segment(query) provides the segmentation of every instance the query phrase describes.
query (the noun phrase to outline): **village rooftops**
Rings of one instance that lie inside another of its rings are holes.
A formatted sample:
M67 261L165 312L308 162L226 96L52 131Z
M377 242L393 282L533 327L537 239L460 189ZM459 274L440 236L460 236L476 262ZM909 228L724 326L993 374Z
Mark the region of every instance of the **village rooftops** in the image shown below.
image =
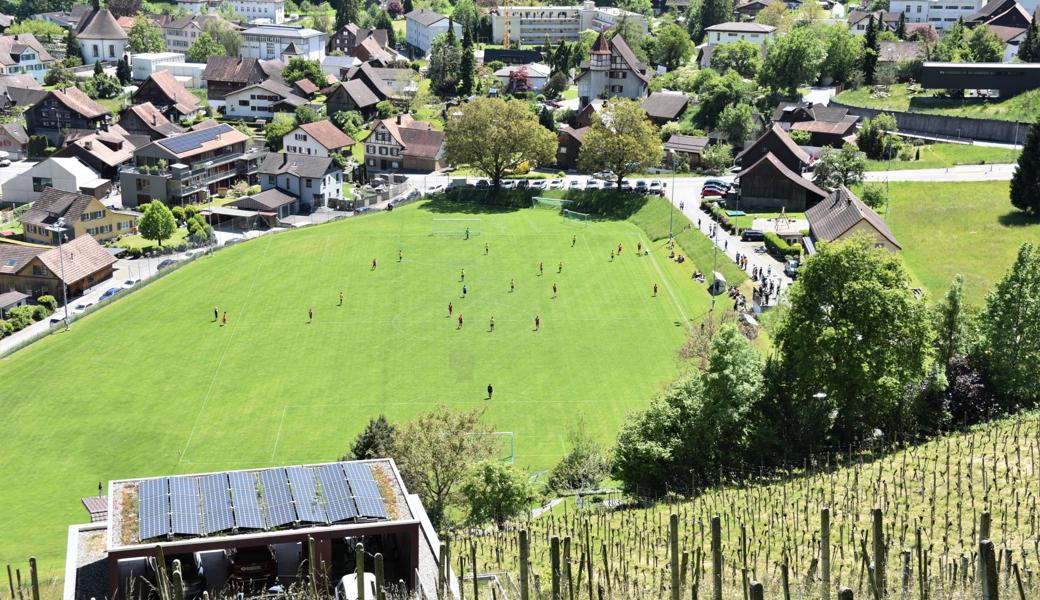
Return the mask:
M424 8L418 8L406 14L405 17L414 21L424 26L428 27L448 17L432 10Z
M94 39L109 40L128 39L128 35L118 23L116 19L107 8L96 8L80 22L76 34L77 39Z
M727 22L717 24L706 28L705 31L741 32L744 33L770 33L776 30L776 27L752 22Z
M250 137L227 124L220 124L215 126L170 137L154 142L178 158L183 159L187 158L236 143L249 141Z
M282 38L292 38L305 39L317 36L324 35L320 32L313 29L299 26L285 25L258 25L247 29L242 32L243 35L252 36L270 36Z
M108 114L110 111L89 97L86 93L79 89L74 87L70 87L63 89L55 89L51 92L57 100L73 111L81 115L86 118L93 118Z

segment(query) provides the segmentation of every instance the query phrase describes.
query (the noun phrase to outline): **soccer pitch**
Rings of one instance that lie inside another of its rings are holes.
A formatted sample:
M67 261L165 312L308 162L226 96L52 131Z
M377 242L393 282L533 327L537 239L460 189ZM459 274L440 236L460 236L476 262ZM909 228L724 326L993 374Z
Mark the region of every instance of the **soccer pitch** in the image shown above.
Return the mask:
M648 244L644 232L628 221L577 223L543 208L491 214L450 214L410 205L396 210L260 238L200 259L137 292L0 362L4 416L0 429L0 560L15 564L36 553L45 573L57 574L63 562L66 525L88 520L78 498L96 493L98 480L333 460L341 456L368 419L381 413L403 422L441 402L456 408L486 408L486 422L514 437L516 462L533 470L549 469L565 451L567 432L582 413L593 435L609 446L628 412L642 408L681 369L675 353L686 337L685 324L702 320L710 300L703 286L689 279L694 265L668 261L662 242L653 243L651 256L635 256L636 243ZM431 235L433 218L480 218L469 240L459 235ZM214 306L229 316L226 327L213 320ZM625 250L611 261L610 252L621 243ZM495 386L493 400L485 400L487 384ZM541 330L534 331L534 315L541 316Z

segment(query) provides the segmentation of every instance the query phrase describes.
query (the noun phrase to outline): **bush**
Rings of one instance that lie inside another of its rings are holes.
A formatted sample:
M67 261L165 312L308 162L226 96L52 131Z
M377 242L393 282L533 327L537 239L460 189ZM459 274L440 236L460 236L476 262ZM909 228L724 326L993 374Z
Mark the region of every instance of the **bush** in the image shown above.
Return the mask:
M58 305L55 297L51 295L43 295L37 298L37 303L41 305L45 306L52 312L56 309Z
M12 324L4 320L0 320L0 338L2 338L13 333L14 329Z
M7 311L8 322L12 327L14 331L19 331L33 323L33 306L19 306Z
M44 136L30 136L27 146L27 152L30 158L41 158L46 156L46 151L49 145L48 139Z
M771 255L780 260L783 260L789 257L795 257L801 255L801 250L800 246L787 243L774 232L766 232L764 241L766 249Z
M175 220L178 225L182 225L185 221L185 209L181 206L174 206L171 210Z
M38 304L32 307L32 317L33 321L40 321L48 317L53 311L46 306Z

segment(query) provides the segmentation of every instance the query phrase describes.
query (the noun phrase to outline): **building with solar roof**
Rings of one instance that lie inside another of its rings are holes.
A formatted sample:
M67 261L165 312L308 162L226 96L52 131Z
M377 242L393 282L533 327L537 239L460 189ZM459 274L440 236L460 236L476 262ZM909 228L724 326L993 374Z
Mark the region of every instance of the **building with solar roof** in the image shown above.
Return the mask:
M70 526L64 598L126 598L127 589L155 584L152 565L160 547L167 564L176 558L199 574L192 587L214 597L228 586L260 582L262 586L289 585L307 570L304 560L312 544L330 586L355 569L354 545L361 542L369 554L381 553L387 582L404 582L410 590L434 598L437 579L437 557L440 542L417 495L409 494L393 459L377 459L109 481L107 490L107 514L99 518L100 510L91 511L91 518L104 521ZM274 562L262 575L244 576L250 570L235 564L238 557L258 553ZM371 572L371 558L365 564Z

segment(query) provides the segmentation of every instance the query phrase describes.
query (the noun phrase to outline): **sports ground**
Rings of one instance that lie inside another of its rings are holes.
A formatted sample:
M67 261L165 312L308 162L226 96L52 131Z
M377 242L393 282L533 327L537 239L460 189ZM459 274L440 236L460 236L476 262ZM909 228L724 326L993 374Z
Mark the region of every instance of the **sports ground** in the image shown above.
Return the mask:
M592 433L606 445L612 441L627 412L642 408L679 370L675 352L687 336L684 324L702 319L710 301L703 287L689 278L694 266L668 261L662 242L655 242L650 256L635 257L636 244L649 242L640 228L626 220L579 223L546 209L457 214L416 204L396 210L260 238L200 259L74 324L71 332L53 335L0 362L0 406L5 407L0 435L0 562L23 563L30 552L39 556L44 572L55 574L62 563L65 526L87 520L78 498L96 493L98 481L115 478L332 460L341 456L368 419L381 413L401 422L441 402L457 408L486 407L486 419L515 443L515 461L536 471L550 468L564 451L566 434L577 415L584 414ZM431 235L433 219L466 218L472 235ZM214 307L229 315L226 327L213 319ZM625 250L612 261L609 252L621 243ZM486 385L494 385L494 399L486 400ZM541 316L541 330L534 331L534 316Z

